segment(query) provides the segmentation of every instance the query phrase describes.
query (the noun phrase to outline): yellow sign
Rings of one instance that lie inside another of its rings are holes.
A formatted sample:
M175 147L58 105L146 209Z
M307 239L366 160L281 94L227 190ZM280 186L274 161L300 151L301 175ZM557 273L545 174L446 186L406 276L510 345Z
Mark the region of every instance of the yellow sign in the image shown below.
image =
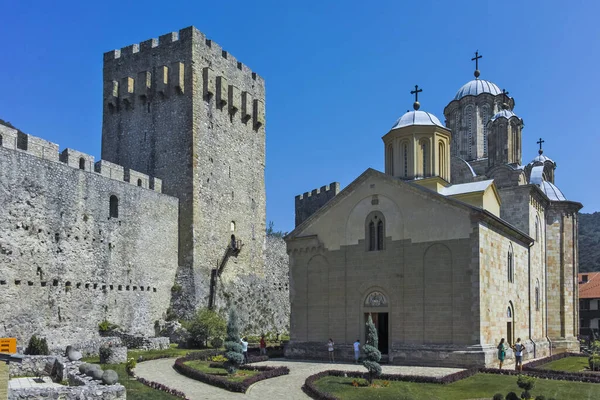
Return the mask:
M0 338L0 352L7 353L12 353L10 354L16 353L16 342L17 344L16 338Z

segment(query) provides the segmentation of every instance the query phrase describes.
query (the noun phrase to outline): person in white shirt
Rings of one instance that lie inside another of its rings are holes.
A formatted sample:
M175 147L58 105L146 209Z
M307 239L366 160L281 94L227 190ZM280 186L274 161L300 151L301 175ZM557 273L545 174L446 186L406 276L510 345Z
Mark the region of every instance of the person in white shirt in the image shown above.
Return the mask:
M240 342L242 346L242 351L244 358L244 363L247 363L248 361L248 343L246 338L245 337L241 339Z
M516 344L512 347L515 352L515 357L516 361L515 365L515 369L519 371L522 371L522 360L523 354L525 350L525 346L521 343L521 338L518 338Z
M354 343L353 345L354 349L354 355L355 363L359 363L358 362L360 355L360 341L357 339Z

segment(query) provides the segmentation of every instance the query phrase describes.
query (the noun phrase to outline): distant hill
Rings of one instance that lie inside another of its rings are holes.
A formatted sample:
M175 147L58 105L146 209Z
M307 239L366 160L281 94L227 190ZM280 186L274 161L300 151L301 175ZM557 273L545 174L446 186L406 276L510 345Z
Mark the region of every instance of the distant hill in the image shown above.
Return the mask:
M600 212L594 212L596 213L589 214L579 213L579 268L580 272L585 272L600 271Z

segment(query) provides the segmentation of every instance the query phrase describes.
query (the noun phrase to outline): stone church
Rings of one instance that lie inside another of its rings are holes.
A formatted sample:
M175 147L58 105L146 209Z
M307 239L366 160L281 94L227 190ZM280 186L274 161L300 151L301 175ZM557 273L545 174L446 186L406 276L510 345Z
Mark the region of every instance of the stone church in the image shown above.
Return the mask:
M541 357L558 352L578 350L577 283L577 214L583 205L567 199L555 184L556 163L543 152L541 138L539 154L522 162L522 140L523 120L514 112L515 100L492 82L481 79L476 67L475 78L462 86L444 109L445 125L434 114L420 110L416 86L414 109L401 116L382 138L385 172L368 169L340 192L337 182L296 197L296 227L286 238L290 262L291 337L285 356L300 358L325 358L325 343L332 337L341 358L352 358L352 343L358 338L364 344L366 319L371 313L379 335L379 349L391 363L470 367L496 365L496 347L502 337L512 344L520 337L527 347L525 358Z

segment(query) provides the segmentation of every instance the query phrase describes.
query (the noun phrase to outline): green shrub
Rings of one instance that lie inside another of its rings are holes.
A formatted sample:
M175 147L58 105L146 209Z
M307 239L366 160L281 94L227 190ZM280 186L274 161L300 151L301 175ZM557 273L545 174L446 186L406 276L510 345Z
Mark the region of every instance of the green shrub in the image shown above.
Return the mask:
M25 351L25 354L30 355L50 355L46 339L44 338L39 338L34 334L30 339L29 343Z
M178 319L178 315L175 312L172 307L168 307L164 319L167 321L174 321Z
M508 400L520 400L516 393L514 392L510 392L506 395L505 399Z
M219 355L211 357L211 361L213 362L217 362L222 363L227 361L227 358L225 356L221 355Z
M222 347L224 342L224 340L220 337L213 337L210 341L211 347L218 349Z
M201 308L197 313L193 320L188 323L188 330L190 334L190 345L193 347L207 347L209 340L213 338L220 338L224 336L226 329L226 321L216 312L207 308Z
M525 375L519 375L517 380L517 384L520 388L524 390L524 391L521 395L522 400L523 399L531 399L532 395L530 394L530 390L534 389L536 379L533 377Z
M104 333L109 332L115 330L119 328L119 326L110 322L106 319L105 319L98 324L98 328L100 333Z
M182 286L178 284L174 284L171 289L171 292L174 293L181 293L182 289Z
M590 356L588 360L590 370L595 371L600 371L600 355L595 354L591 356Z
M126 371L130 374L132 370L136 368L137 364L136 360L132 357L131 357L127 359L126 366Z
M504 398L503 394L499 393L497 393L493 396L493 400L504 400Z

